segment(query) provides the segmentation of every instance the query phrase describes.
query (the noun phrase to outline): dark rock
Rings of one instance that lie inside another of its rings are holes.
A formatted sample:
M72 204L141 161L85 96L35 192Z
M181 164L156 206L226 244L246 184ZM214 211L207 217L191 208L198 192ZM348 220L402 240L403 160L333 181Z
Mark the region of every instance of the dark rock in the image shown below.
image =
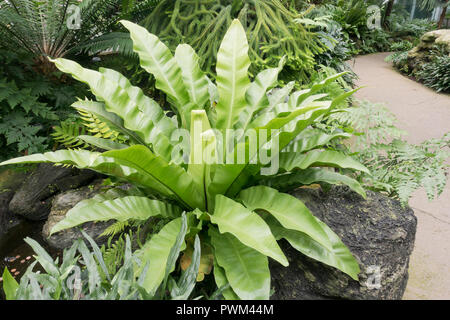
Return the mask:
M37 169L30 175L26 178L20 189L16 192L9 205L9 210L13 213L34 221L44 220L48 215L50 211L51 202L55 194L71 189L79 187L87 184L94 180L98 175L92 171L86 170L81 170L48 164L39 164Z
M450 29L441 29L427 32L421 37L418 45L408 52L407 66L414 76L417 72L417 71L421 70L422 65L429 62L433 60L435 56L439 51L437 50L437 46L440 46L443 51L450 56Z
M61 231L49 237L51 229L59 222L65 218L66 213L78 203L83 200L91 198L103 191L102 190L101 181L97 181L91 185L74 190L70 190L56 196L52 202L51 211L45 224L42 230L42 234L47 243L54 249L60 249L69 248L73 243L76 240L83 237L78 228L74 228ZM108 237L99 237L112 222L89 222L81 225L81 228L100 245L106 241Z
M10 229L20 224L20 218L9 212L9 204L13 197L17 189L20 187L28 173L24 170L5 169L0 172L0 242L2 241L1 239L2 235L7 233L9 229Z
M304 202L309 209L335 232L349 248L358 261L361 269L359 281L355 281L345 274L338 270L315 261L303 255L292 248L286 243L281 243L284 251L290 262L290 266L285 268L278 264L271 262L272 285L276 291L271 299L288 300L321 299L401 299L405 290L408 278L409 258L414 246L417 221L411 208L403 208L399 202L381 194L369 191L367 201L345 187L334 187L327 194L318 189L298 189L290 193Z

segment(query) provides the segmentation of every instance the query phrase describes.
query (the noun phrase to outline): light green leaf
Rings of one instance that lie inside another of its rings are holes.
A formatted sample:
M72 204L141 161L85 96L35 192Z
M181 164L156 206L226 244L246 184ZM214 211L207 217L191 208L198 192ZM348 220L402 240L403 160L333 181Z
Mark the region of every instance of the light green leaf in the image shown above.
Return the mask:
M136 256L141 260L143 267L149 262L149 271L146 276L142 285L142 286L149 294L153 295L156 291L163 280L165 276L168 260L171 249L175 244L182 225L182 218L177 218L167 224L156 234L148 241L144 245L143 247L135 252Z
M358 280L358 274L360 273L360 269L358 263L349 250L332 230L317 218L317 221L326 232L332 244L332 248L326 248L316 241L304 233L297 231L287 229L281 226L279 222L271 216L267 216L266 220L277 240L284 238L297 250L307 256L344 272L355 280Z
M327 134L319 130L315 129L306 129L293 141L284 149L288 151L293 151L301 153L323 146L327 144L331 141L338 138L349 138L352 136L347 133L343 133Z
M250 81L248 77L248 69L250 65L250 60L248 56L248 52L249 48L245 31L239 20L235 19L232 23L225 36L221 44L217 57L217 76L216 80L219 96L219 101L216 107L217 117L216 128L223 129L233 128L234 124L238 121L240 113L247 105L245 95L250 85Z
M268 300L270 295L270 271L268 265L268 260L266 256L251 248L243 244L229 233L222 234L210 227L209 232L212 244L215 250L215 256L218 265L224 269L226 277L232 288L239 298L245 300Z
M280 153L280 168L281 168L287 171L291 171L295 169L300 169L302 170L314 166L324 166L342 168L357 170L370 174L369 170L364 166L349 156L337 151L325 150L326 151L318 150L314 150L306 154L302 154L297 152L284 152Z
M176 128L172 122L166 116L158 104L149 98L143 95L142 90L136 87L131 86L128 80L119 73L112 70L104 69L100 72L84 68L74 61L59 58L54 61L59 70L70 74L76 79L89 85L90 89L98 99L105 102L105 107L107 111L115 113L123 119L125 127L138 135L140 140L144 141L148 145L156 152L167 160L169 160L173 147L170 143L170 133Z
M138 135L132 131L125 128L123 119L111 112L107 111L104 103L92 101L87 99L83 100L80 100L72 104L72 106L79 111L90 113L96 117L101 121L105 123L113 130L121 133L127 136L129 136L132 141L137 144L144 144L145 146L145 141Z
M170 139L174 130L178 129L171 119L166 116L162 108L152 99L146 96L142 90L138 87L132 86L129 80L120 73L110 69L100 68L100 72L107 77L107 79L114 82L127 93L130 98L136 102L136 106L138 110L133 109L133 112L124 109L116 108L120 106L110 107L106 106L108 110L117 114L122 117L127 125L133 125L135 120L137 129L145 128L146 138L146 142L151 145L152 149L157 154L163 156L166 160L170 160L173 148L173 146ZM138 131L137 130L130 127L131 130Z
M306 234L327 248L331 248L331 243L326 233L306 206L301 201L294 197L285 193L281 193L274 189L264 186L256 186L241 191L239 197L247 208L252 211L261 210L267 211L277 219L284 227L288 229L300 231Z
M191 177L181 168L174 165L169 165L163 160L154 155L150 150L143 146L134 146L127 149L107 152L115 152L112 157L96 152L92 152L85 150L62 150L40 154L35 154L6 161L0 164L0 166L11 164L48 162L75 166L80 169L90 169L104 174L108 174L135 184L139 186L173 199L179 199L170 188L163 183L175 183L175 188L178 184L180 187L185 183L194 185ZM150 162L151 167L145 169L141 167L142 163L132 163L135 158L141 161ZM191 193L189 197L193 201L198 193ZM160 180L164 174L172 179ZM177 182L179 178L182 183ZM156 171L156 176L152 174Z
M190 175L197 185L198 189L201 190L203 201L205 201L206 190L210 182L210 168L209 164L214 163L216 158L215 150L216 146L216 141L214 133L213 133L207 116L205 110L193 110L191 114L190 147L191 145L190 155L190 159L187 172Z
M120 22L129 30L131 38L133 41L133 50L139 55L142 68L153 75L156 80L156 88L166 93L170 102L175 105L182 119L183 127L189 128L190 116L190 111L196 106L190 100L188 91L183 81L182 72L175 59L167 46L160 41L158 37L150 33L144 28L129 21L121 20Z
M201 211L205 209L203 193L199 187L195 183L192 177L181 167L177 165L168 163L163 159L155 155L147 148L138 145L122 150L115 150L106 152L102 155L119 160L123 164L140 171L147 173L177 196L180 202L193 209L198 207Z
M101 149L106 150L111 150L124 149L129 147L130 146L120 143L107 139L100 138L86 135L79 135L78 138L89 144Z
M246 99L248 106L244 109L242 111L239 117L237 128L245 130L250 122L254 114L258 113L261 110L269 106L269 99L266 93L270 89L274 87L277 83L278 76L282 69L285 63L285 56L280 61L278 67L264 70L259 73L249 87L246 93Z
M106 221L110 220L125 221L132 219L137 220L146 220L153 216L176 217L180 215L182 210L178 207L159 200L152 200L145 197L131 196L110 200L100 202L94 199L88 199L81 202L67 212L66 217L52 228L51 234L80 225L86 222L93 221Z
M225 274L225 270L217 264L217 259L214 259L214 267L213 271L216 284L219 289L224 287L228 285L229 287L221 292L221 293L226 300L239 300L239 298L230 286Z
M191 101L196 104L197 109L202 109L209 100L209 90L208 92L209 85L208 80L204 72L200 69L199 62L199 58L192 47L186 44L180 44L175 51L175 58L181 70L184 83L188 91Z
M304 170L295 171L292 173L288 173L259 181L259 183L269 186L282 191L289 191L303 185L310 185L316 183L322 182L336 185L343 184L347 185L354 191L361 195L365 199L366 195L365 191L359 182L347 176L329 170L317 168L309 168Z
M16 292L19 287L19 285L17 282L10 273L6 267L5 268L2 276L3 278L3 289L5 293L7 301L8 300L15 300L16 296Z
M212 223L217 224L221 233L231 233L240 241L244 244L276 260L283 265L287 266L288 262L285 256L281 250L263 219L240 204L232 200L221 195L216 195L216 204L214 214L210 215Z

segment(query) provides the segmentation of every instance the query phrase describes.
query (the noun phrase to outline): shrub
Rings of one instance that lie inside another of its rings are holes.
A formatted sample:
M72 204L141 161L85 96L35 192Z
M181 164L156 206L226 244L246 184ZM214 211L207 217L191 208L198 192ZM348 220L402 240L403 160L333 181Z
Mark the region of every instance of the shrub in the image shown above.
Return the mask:
M416 74L418 80L422 82L427 86L439 92L450 93L450 56L446 55L439 55L434 57L432 61L427 63L424 63Z
M140 277L135 277L134 272L135 266L140 267L143 263L132 251L130 236L126 236L125 245L123 249L123 263L115 266L114 274L108 270L102 252L92 238L82 231L83 235L92 247L91 251L82 239L76 240L70 249L64 249L62 262L55 260L34 240L26 237L25 242L31 246L36 254L36 261L29 266L18 284L5 267L3 288L8 300L135 300L162 298L175 299L188 299L194 289L200 260L200 242L196 236L192 264L181 276L177 282L170 276L171 268L176 262L178 255L174 255L168 260L164 283L157 295L149 296L141 286L147 272L152 272L147 263ZM174 246L174 250L181 246L186 230L186 217L183 215L183 224ZM46 272L32 271L38 262Z
M168 259L182 250L189 256L196 234L200 238L208 270L213 269L217 287L231 285L223 294L226 299L268 299L270 294L269 256L285 266L289 263L276 241L283 238L305 255L336 268L357 280L360 269L355 258L332 230L312 215L300 200L259 183L262 178L270 185L272 177L281 185L294 182L298 186L316 183L345 184L364 197L365 193L358 181L322 166L369 172L364 166L338 151L328 149L327 145L336 138L350 137L345 133L324 134L311 126L356 91L346 92L332 100L326 100L327 94L316 94L342 74L335 75L304 90L292 92L295 83L290 83L268 96L268 89L275 88L284 60L278 67L262 70L251 83L247 74L250 63L246 33L239 20L234 20L221 43L217 57L217 75L215 83L199 68L199 58L188 44L178 46L174 56L162 42L144 28L127 21L121 22L129 31L143 68L155 77L157 88L165 92L172 107L171 112L164 112L156 102L148 97L119 73L111 69L89 70L70 60L56 58L55 63L59 69L88 84L98 101L81 100L72 105L77 109L89 112L128 138L126 144L93 136L91 140L109 151L101 153L83 150L63 150L13 159L0 165L47 162L86 168L130 182L140 188L144 195L125 194L112 198L106 195L81 202L69 211L64 219L52 228L53 233L91 221L118 220L146 220L155 216L167 217L169 221L136 252L139 259L153 271L145 275L141 286L152 296L164 282ZM187 216L186 236L176 250L172 250L183 222L182 212ZM225 134L231 129L240 129L241 135L233 138Z

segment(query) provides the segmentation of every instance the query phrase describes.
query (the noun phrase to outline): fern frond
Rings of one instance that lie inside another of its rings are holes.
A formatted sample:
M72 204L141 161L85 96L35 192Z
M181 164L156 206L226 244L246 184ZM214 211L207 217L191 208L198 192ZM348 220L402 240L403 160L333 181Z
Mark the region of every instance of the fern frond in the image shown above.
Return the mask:
M81 117L80 118L84 121L84 125L91 134L95 137L99 138L108 139L117 142L126 143L129 139L122 134L110 128L106 123L102 122L99 118L92 114L78 109L78 111Z
M73 122L65 121L61 122L60 126L54 126L53 129L54 132L51 135L56 142L64 146L69 149L84 149L90 146L87 143L80 139L79 140L79 136L86 134L86 129L82 124L78 122Z
M112 224L113 225L108 226L100 236L100 237L107 236L114 236L118 234L123 232L125 229L125 228L129 226L129 222L127 221L118 221Z

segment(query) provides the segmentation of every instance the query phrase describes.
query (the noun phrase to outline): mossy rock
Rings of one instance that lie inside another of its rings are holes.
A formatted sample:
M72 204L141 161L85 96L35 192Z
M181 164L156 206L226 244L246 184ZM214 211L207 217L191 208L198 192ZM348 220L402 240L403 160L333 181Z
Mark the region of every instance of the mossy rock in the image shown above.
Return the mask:
M358 299L365 300L369 299L390 300L401 299L405 291L408 278L409 259L413 249L417 224L417 220L412 210L401 206L400 202L381 194L369 191L367 200L345 187L334 187L328 192L311 189L298 189L291 194L303 201L313 214L324 222L342 239L359 263L361 271L357 282L343 272L306 257L291 247L287 243L281 242L282 248L291 264L286 268L271 260L270 264L274 293L271 299L288 300L325 299Z

